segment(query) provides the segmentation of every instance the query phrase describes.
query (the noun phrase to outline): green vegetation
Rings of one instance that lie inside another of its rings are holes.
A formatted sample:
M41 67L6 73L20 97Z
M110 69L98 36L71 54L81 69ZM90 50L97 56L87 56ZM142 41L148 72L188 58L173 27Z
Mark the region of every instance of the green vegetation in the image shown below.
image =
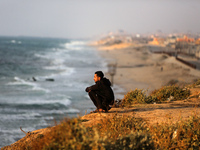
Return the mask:
M99 150L112 149L154 149L154 144L151 138L150 133L147 132L146 124L142 120L127 116L120 116L116 114L111 118L103 118L100 123L91 127L86 127L82 125L80 119L68 119L64 121L58 125L53 128L51 132L46 135L42 137L39 137L31 143L31 146L27 147L29 148L37 150L43 149L46 150L54 150L60 149L67 150L71 149L78 150L84 150L101 149ZM25 146L23 149L28 149Z
M200 117L199 117L194 114L194 115L190 117L190 119L186 121L182 120L181 120L175 124L170 123L172 122L167 123L159 124L150 127L150 133L155 145L155 148L158 149L191 149L198 150L200 146Z
M173 97L173 100L182 100L188 98L188 97L190 94L190 90L186 89L187 88L182 88L175 86L164 86L166 87L162 87L161 89L153 91L150 96L151 97L153 101L160 103L167 100L171 97Z
M122 101L122 105L120 106L131 106L132 104L141 103L147 103L147 99L148 100L146 95L146 91L144 91L140 89L136 89L133 91L128 92L125 96L124 94L124 97Z
M129 107L133 104L142 104L147 103L145 104L154 103L159 103L169 100L167 101L176 100L182 100L188 98L188 97L190 94L190 90L189 90L186 88L182 88L172 85L174 86L166 86L154 91L148 96L146 95L146 91L144 91L140 89L136 89L133 91L128 92L124 97L122 101L122 102L121 106L123 107L127 106Z
M193 88L198 86L199 88L200 84L200 79L197 79L193 84L189 85L188 86L188 87Z
M82 125L80 119L68 119L53 128L51 132L44 136L40 136L35 140L27 147L27 143L19 149L51 150L58 149L66 150L70 149L79 150L93 150L91 149L108 150L113 149L126 150L135 149L133 150L142 149L163 149L161 150L170 149L198 149L200 145L200 118L194 114L189 120L185 121L180 119L180 121L174 124L170 122L166 123L159 124L153 125L146 124L143 120L128 116L124 116L116 114L111 118L102 118L101 123L97 124L92 127L86 127Z

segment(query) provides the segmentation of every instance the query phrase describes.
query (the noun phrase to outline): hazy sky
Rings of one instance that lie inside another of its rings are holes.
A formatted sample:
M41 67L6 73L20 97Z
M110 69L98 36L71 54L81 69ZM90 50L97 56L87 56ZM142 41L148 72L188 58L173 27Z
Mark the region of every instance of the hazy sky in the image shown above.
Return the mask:
M169 33L174 31L200 33L200 0L0 0L0 35L29 36L52 37L80 38L96 36L111 31L115 31L121 29L131 33L142 33L155 32L158 30Z

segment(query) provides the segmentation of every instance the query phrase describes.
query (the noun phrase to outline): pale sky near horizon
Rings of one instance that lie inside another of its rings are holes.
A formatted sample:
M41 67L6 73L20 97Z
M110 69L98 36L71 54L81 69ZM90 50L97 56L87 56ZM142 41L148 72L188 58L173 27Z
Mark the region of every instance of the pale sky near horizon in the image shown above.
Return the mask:
M130 33L153 33L159 30L165 33L170 33L175 31L184 32L200 33L200 0L94 0L21 0L0 0L0 35L13 36L28 36L51 37L74 38L80 38L97 36L110 31L116 31L120 29Z

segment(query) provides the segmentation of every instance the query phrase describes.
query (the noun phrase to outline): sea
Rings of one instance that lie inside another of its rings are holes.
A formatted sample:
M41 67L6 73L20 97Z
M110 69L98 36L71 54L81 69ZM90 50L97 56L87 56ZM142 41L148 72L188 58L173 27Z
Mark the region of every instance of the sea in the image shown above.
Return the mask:
M20 127L26 132L48 127L51 126L67 117L70 118L81 116L86 114L95 109L95 108L84 89L94 83L93 78L95 71L100 70L105 72L108 70L106 61L98 53L95 47L88 46L88 40L78 39L47 38L31 37L5 37L1 36L0 39L0 147L4 147L13 143L24 137L25 135L20 129ZM116 91L121 89L116 87Z

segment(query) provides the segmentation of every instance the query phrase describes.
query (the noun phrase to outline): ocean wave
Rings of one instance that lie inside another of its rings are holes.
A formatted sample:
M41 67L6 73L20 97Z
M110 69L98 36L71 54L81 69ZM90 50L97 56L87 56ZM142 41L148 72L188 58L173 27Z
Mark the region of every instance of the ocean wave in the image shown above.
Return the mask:
M57 58L61 59L59 58L64 59L70 58L70 56L65 49L51 49L51 50L45 53L36 53L34 54L36 57L48 59L59 59Z
M71 101L67 99L63 100L43 100L27 101L18 101L14 103L0 103L0 106L3 107L11 108L16 109L37 110L59 109L65 108L69 106L71 103Z
M64 63L65 61L65 59L54 59L53 64L56 65L60 65Z
M80 110L72 108L68 108L70 109L66 110L67 113L79 113L80 111Z
M18 77L14 77L14 81L12 82L7 83L7 85L24 85L31 86L35 86L36 84L27 80L22 79Z
M47 100L43 100L37 99L39 100L26 101L20 100L13 103L0 103L0 115L4 115L5 117L5 114L13 116L14 115L21 115L26 114L27 116L38 117L42 117L45 113L45 115L58 114L71 113L75 113L79 112L79 110L71 108L70 107L71 101L65 96L59 98L61 99Z
M16 41L14 40L9 41L12 43L16 43Z
M22 42L21 41L11 40L10 42L14 44L17 43L17 44L21 44Z
M68 68L64 70L59 73L59 75L64 76L70 75L75 72L75 68Z
M47 76L41 77L42 78L47 78L45 79L50 78L58 78L56 77L60 78L60 76L67 76L73 74L75 72L75 68L66 67L61 65L62 66L52 66L46 67L48 66L44 67L44 69L49 70L54 70L59 71L57 73L53 73Z
M72 41L69 43L65 43L64 45L66 49L73 50L82 50L84 45L86 45L86 42L82 41Z
M16 135L16 134L22 133L20 132L20 128L18 128L16 129L16 128L12 128L12 129L2 129L0 130L0 135L2 131L2 134L13 134L13 135ZM10 140L12 140L12 138ZM2 143L0 143L1 145ZM1 141L1 142L3 142ZM24 129L23 129L24 130ZM26 130L27 131L27 130ZM13 137L14 137L14 136ZM15 142L15 141L14 141Z
M66 61L70 59L70 55L68 54L63 50L56 50L56 52L53 52L51 51L47 53L42 55L43 54L35 54L36 57L45 58L45 59L49 59L49 63L48 64L50 65L44 66L43 65L43 69L47 70L58 71L59 76L60 75L64 74L62 75L68 75L72 73L73 73L74 69L75 68L71 68L67 66ZM55 74L51 75L49 76L52 77L56 76L56 74Z
M38 118L36 117L41 117L43 116L39 113L31 112L26 112L28 113L18 114L18 113L6 115L0 115L2 120L6 121L7 120L32 120Z
M40 54L35 53L37 54L34 54L36 57L49 59L49 56Z
M52 110L47 113L55 114L61 114L70 113L68 114L79 113L80 111L80 110L73 108L68 108L70 109L62 110ZM46 113L48 112L44 112Z
M38 86L35 86L31 89L34 91L44 91L46 93L50 93L50 90L43 88L42 88Z
M72 102L68 99L67 98L65 99L61 98L63 99L59 99L47 100L43 100L43 101L39 99L40 100L29 101L23 102L23 104L30 105L47 105L50 104L48 105L53 104L59 104L65 106L69 106L71 103ZM20 104L22 104L21 102Z
M33 88L30 90L37 91L43 91L47 93L51 92L47 89L40 87L39 84L35 83L34 81L29 79L25 80L18 77L14 77L14 81L12 82L7 83L6 85L15 85L20 86L18 85L25 86L29 86Z
M66 70L66 66L64 65L55 65L53 66L47 66L43 67L43 69L50 70L62 70L60 71L65 70Z
M83 41L70 41L72 42L68 42L64 44L71 45L76 45L74 46L79 45L85 45L87 43Z

